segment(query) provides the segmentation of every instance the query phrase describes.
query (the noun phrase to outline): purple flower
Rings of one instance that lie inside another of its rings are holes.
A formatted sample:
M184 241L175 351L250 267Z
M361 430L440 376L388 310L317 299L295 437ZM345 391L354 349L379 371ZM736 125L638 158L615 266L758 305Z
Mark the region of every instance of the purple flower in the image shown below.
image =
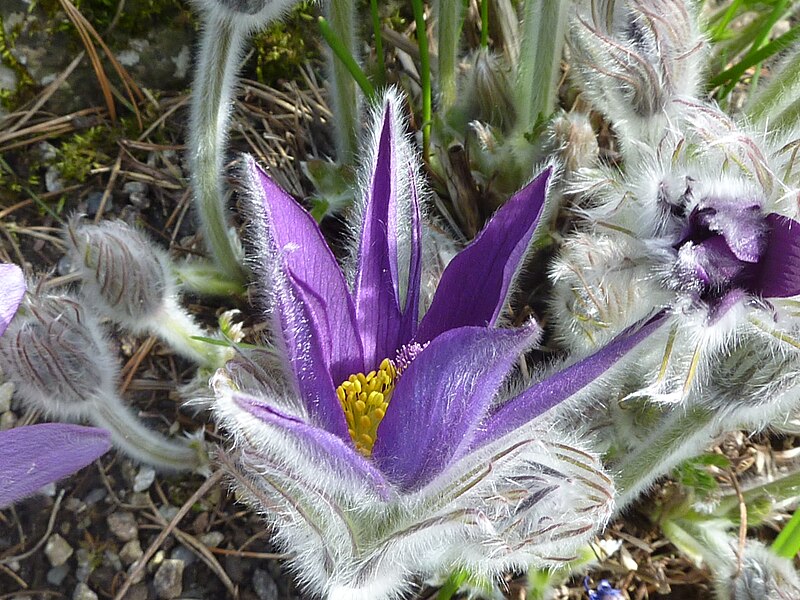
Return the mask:
M601 580L597 587L597 591L591 590L589 583L589 577L587 576L584 580L583 584L585 589L588 594L589 600L611 600L621 598L623 598L621 591L612 587L610 583L605 579Z
M0 508L4 508L16 501L35 492L44 485L72 474L87 465L106 452L110 446L108 433L100 429L61 424L40 424L0 431ZM25 284L22 272L16 265L0 264L0 287L3 291L0 297L0 336L4 333L16 312L25 292Z
M657 323L627 333L602 352L509 399L504 387L525 351L535 343L540 331L533 322L517 330L495 327L534 234L552 171L546 170L499 210L476 239L447 265L428 309L420 319L420 287L425 272L420 197L423 193L415 155L403 131L396 97L391 93L382 111L377 114L363 184L360 236L344 273L311 216L249 159L246 169L260 291L267 299L277 365L258 366L243 359L231 363L213 379L218 417L233 435L238 454L223 459L244 495L277 529L278 539L295 553L293 565L304 585L331 598L395 598L418 576L444 572L458 565L489 578L506 569L551 564L567 557L605 522L612 503L611 485L594 456L570 446L568 436L538 429L533 418L586 387L645 337Z
M800 223L774 213L764 215L760 204L757 200L746 201L709 198L701 201L689 213L678 241L674 246L678 253L678 260L673 272L678 289L689 293L695 302L708 305L710 321L716 321L732 306L747 295L768 298L783 298L800 294Z

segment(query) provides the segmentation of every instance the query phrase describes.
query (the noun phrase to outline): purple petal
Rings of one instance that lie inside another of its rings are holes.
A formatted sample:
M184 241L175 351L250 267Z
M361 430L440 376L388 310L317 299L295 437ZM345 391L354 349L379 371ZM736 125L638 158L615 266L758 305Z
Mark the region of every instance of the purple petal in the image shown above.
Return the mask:
M273 281L279 326L283 334L286 354L289 360L301 398L316 424L345 440L349 439L346 420L335 392L335 384L327 367L328 357L321 343L324 338L324 329L315 317L322 311L320 307L322 300L309 289L302 286L302 282L296 281L290 275L283 278L275 277Z
M316 326L315 336L319 339L321 353L334 381L344 381L351 373L364 371L362 348L356 326L355 311L343 273L317 225L309 213L270 179L251 157L247 157L248 187L259 203L264 222L255 224L264 228L257 233L264 235L276 257L259 257L260 260L277 260L281 270L297 283L298 300L304 303ZM285 331L286 345L293 345L292 331ZM280 281L270 282L265 285L280 285ZM282 312L286 307L279 304L276 308Z
M13 264L0 264L0 285L3 289L0 292L0 335L2 335L6 328L13 318L24 295L26 288L24 277L20 268Z
M484 429L478 433L472 447L478 447L495 440L525 424L546 411L560 403L592 383L658 329L667 319L662 315L657 315L640 327L633 326L618 336L609 344L594 354L572 365L525 390L521 394L504 404L490 416Z
M465 326L489 326L493 325L506 302L512 280L518 271L525 256L543 208L552 171L550 166L500 208L477 237L449 263L443 274L430 308L423 318L416 336L416 342L423 343L450 329Z
M383 420L379 425L373 457L383 472L393 481L406 488L418 488L436 475L451 461L467 449L504 380L519 358L533 343L539 333L539 328L534 325L514 330L468 327L448 331L432 341L400 376Z
M790 297L800 294L800 223L777 214L772 213L766 216L766 220L771 230L767 247L765 252L757 266L758 272L758 279L754 286L753 291L765 297Z
M413 175L402 171L408 165L398 164L400 155L396 116L391 102L387 101L380 126L380 134L362 220L362 233L358 253L354 292L357 319L363 343L366 369L375 368L382 359L393 356L397 349L410 340L415 330L417 315L412 309L418 301L412 295L418 295L419 283L415 280L408 285L405 306L401 306L401 274L398 236L400 224L399 205L399 178ZM418 216L411 215L413 225L410 276L418 276L419 247ZM417 210L415 193L411 205L414 214Z
M64 424L48 423L15 428L0 432L0 509L39 490L43 486L74 473L91 463L110 449L109 433L101 429Z
M738 260L755 264L760 258L766 245L767 230L760 204L754 201L728 200L711 198L705 200L689 214L683 239L679 244L689 240L699 244L715 234L723 236L729 248Z
M295 417L286 414L253 396L234 392L231 397L237 405L262 421L277 428L280 433L295 439L311 453L327 461L341 473L350 473L357 478L367 481L383 497L388 499L391 487L382 474L372 464L356 451L351 443L344 441L339 437L319 428L310 425Z

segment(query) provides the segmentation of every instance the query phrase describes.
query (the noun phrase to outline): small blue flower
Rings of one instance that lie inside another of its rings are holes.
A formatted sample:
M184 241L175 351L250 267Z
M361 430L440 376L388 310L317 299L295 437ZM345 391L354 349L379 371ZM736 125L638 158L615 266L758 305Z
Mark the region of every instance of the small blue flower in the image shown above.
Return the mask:
M619 598L623 598L621 591L612 587L608 580L602 579L597 587L596 591L590 589L589 582L589 577L587 576L584 580L583 584L588 594L590 600L611 600Z

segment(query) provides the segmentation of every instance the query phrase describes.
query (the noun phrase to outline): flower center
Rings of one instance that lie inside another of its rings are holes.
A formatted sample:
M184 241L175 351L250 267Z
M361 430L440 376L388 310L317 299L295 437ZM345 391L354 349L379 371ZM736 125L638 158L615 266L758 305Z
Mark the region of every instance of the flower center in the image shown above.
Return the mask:
M365 375L361 373L352 375L337 388L336 392L346 418L349 434L359 452L365 456L370 456L376 440L376 435L378 426L385 415L398 374L398 371L393 362L387 358L382 361L377 371L372 371Z

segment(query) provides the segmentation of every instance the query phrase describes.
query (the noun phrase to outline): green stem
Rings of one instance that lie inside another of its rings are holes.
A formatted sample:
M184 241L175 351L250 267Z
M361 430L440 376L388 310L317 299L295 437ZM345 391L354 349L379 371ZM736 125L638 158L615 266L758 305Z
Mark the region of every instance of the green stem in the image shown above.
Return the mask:
M417 40L420 56L420 72L422 92L422 123L423 145L423 160L428 161L430 148L430 135L432 111L431 74L426 23L424 16L424 9L422 0L411 0L415 19Z
M732 81L737 81L744 73L749 68L768 58L774 54L783 50L791 45L800 38L800 26L794 26L784 34L762 47L758 50L750 53L737 64L719 74L711 79L708 84L709 88L717 87Z
M518 67L515 94L515 106L518 121L517 125L518 133L523 133L532 129L539 119L548 117L554 110L557 94L557 86L560 74L560 64L564 46L568 12L571 6L571 2L559 2L551 0L526 0L523 4L523 17L520 56Z
M445 113L454 106L457 100L457 74L459 45L463 23L464 4L462 0L436 0L434 7L436 34L436 38L438 42L438 52L437 61L441 111Z
M444 584L440 589L437 595L437 600L450 600L458 591L461 585L468 579L469 574L466 570L461 569L453 572Z
M773 543L771 548L777 555L792 560L800 551L800 508L794 512L790 520L784 527Z
M489 34L489 0L481 0L481 23L480 46L485 49L488 48Z
M341 56L348 56L348 62L357 63L358 52L356 47L355 24L355 8L353 0L331 0L328 4L328 21L331 31L341 44L340 53L330 57L329 68L334 118L334 125L339 163L351 163L355 158L359 126L360 98L357 91L356 80L350 68L341 60Z
M632 450L612 469L616 471L615 482L618 491L617 510L622 510L635 499L639 492L659 477L665 474L682 460L699 452L710 442L711 436L710 425L713 419L713 413L700 407L694 406L686 409L680 408L665 418L665 422Z
M184 262L173 265L173 272L178 283L182 287L196 293L211 296L244 296L247 291L240 281L226 277L212 264L205 262L194 262L188 263Z
M161 310L161 314L151 321L151 330L174 351L202 366L213 369L223 366L224 362L223 356L224 348L204 342L200 339L206 336L207 332L200 327L188 313L172 298L168 298Z
M115 446L136 460L146 463L160 470L175 471L190 471L198 469L208 462L200 443L188 443L171 440L145 426L134 413L117 398L105 398L96 400L97 408L87 415L94 425L108 430Z
M196 69L191 108L190 166L198 217L211 254L220 271L242 283L245 279L245 273L240 261L241 251L230 231L225 208L222 173L227 131L239 57L245 38L244 33L227 19L208 14L201 35L199 64Z
M370 8L373 28L375 49L376 54L379 83L380 88L385 85L386 77L386 72L382 41L380 17L378 7L378 0L370 0Z

